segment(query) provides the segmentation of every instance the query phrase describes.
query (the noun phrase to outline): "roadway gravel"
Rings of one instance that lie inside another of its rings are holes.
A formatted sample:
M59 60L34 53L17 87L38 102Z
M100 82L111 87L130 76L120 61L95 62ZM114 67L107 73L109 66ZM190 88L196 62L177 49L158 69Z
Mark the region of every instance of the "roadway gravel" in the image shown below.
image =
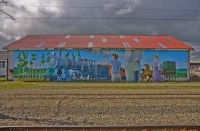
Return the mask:
M54 99L55 100L32 100L28 99L24 100L8 99L2 99L0 102L0 126L20 126L24 125L28 126L55 125L122 125L161 124L199 124L200 120L200 99L137 99L107 100L102 100L98 99L92 100L77 100L67 99L62 101Z

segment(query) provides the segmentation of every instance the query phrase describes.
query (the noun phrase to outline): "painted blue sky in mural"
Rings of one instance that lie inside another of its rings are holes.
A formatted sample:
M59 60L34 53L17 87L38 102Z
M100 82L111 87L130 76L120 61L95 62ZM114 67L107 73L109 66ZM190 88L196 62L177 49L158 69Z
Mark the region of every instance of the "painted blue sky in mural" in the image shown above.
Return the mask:
M155 50L153 51L143 51L143 56L141 62L142 64L146 64L153 65L154 59L154 55L157 54L159 55L158 62L159 64L158 65L162 64L165 61L175 61L176 63L176 68L179 69L183 69L187 68L187 52L185 51L159 51Z
M187 52L185 51L159 51L155 50L153 51L143 51L142 55L143 54L141 62L141 66L143 67L143 64L148 64L151 66L153 65L154 59L154 55L157 54L159 55L158 61L160 66L164 61L175 61L176 63L176 68L179 69L183 69L187 68ZM105 52L108 56L108 59L112 59L111 54L115 53L119 55L119 61L121 61L122 65L123 68L124 64L124 52L123 50L109 51L88 51L80 50L81 58L85 58L98 61L98 63L106 63L104 58L103 55ZM38 66L40 63L43 52L46 58L47 50L43 51L42 50L40 51L27 51L28 53L28 58L30 61L31 57L31 53L35 53L37 56L37 60ZM61 54L62 58L68 51L71 58L72 54L73 53L77 59L78 56L77 55L77 50L62 50ZM50 52L49 56L51 57L53 52L55 52L58 57L60 54L58 50L48 50L49 54ZM15 51L14 54L15 57L14 62L14 66L17 67L18 59L16 58L18 53L18 51Z

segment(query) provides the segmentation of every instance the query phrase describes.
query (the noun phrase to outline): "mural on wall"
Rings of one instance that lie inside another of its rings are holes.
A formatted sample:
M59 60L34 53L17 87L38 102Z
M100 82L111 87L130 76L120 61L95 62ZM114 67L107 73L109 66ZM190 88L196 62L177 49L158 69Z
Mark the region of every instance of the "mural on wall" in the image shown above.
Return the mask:
M158 82L168 80L175 80L179 81L187 78L187 51L174 51L142 50L114 50L110 51L102 50L41 50L34 51L30 50L24 51L15 51L14 54L15 57L14 62L14 78L20 78L24 79L28 78L31 79L35 79L55 81L92 81L98 80L99 81L126 81L130 82L147 81L151 81Z

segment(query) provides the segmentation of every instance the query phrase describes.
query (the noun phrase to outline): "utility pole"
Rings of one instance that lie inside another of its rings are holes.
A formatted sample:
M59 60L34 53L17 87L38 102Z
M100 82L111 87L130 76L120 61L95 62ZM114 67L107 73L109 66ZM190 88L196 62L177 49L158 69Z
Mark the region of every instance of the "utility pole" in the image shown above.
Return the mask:
M0 3L5 3L7 7L7 3L9 3L9 2L2 0Z
M198 13L199 15L198 11L200 7L200 1L196 0L195 1L194 5L195 3L196 14L196 20L198 20Z
M4 13L6 15L11 19L13 20L17 20L15 18L4 11L0 9L0 12ZM9 2L2 0L1 2L0 0L0 4L5 4L7 7L7 5Z

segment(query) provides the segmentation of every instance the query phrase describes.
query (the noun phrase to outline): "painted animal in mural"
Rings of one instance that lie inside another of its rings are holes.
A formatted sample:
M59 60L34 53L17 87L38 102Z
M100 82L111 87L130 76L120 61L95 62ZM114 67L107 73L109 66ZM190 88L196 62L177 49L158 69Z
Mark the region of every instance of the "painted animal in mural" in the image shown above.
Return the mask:
M141 77L141 81L144 81L145 78L147 81L152 81L152 74L153 72L149 65L150 64L144 64L144 67L146 68L142 68L141 71L142 71L140 75Z
M108 67L104 65L98 64L97 64L95 60L86 59L80 58L77 60L73 54L71 58L69 57L60 57L53 55L50 60L50 67L54 69L54 73L49 76L49 77L51 81L55 80L60 81L64 80L68 81L73 80L92 80L90 79L103 80L101 79L107 80L108 78Z
M176 63L173 61L164 61L161 65L160 63L160 67L158 67L158 71L160 75L163 78L161 79L168 80L175 80L176 78L175 79L176 75ZM141 81L145 81L144 80L148 81L152 81L156 82L158 81L153 80L153 69L155 69L154 65L151 69L149 65L150 64L144 64L144 68L141 69Z

